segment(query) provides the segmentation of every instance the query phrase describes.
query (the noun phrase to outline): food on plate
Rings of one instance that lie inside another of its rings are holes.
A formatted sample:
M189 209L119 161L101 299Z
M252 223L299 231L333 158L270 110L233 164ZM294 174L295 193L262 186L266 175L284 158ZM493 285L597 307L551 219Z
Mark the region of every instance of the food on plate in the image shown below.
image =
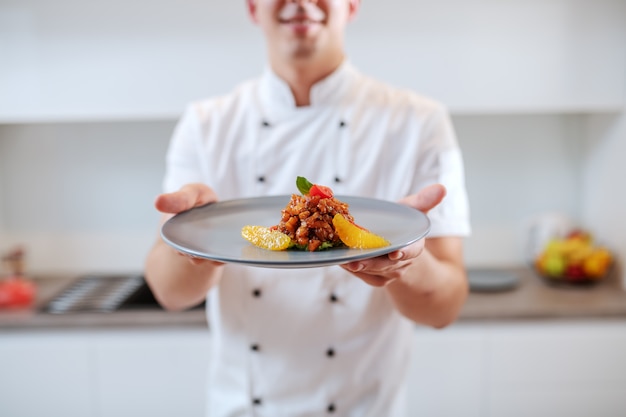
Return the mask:
M285 234L267 227L261 226L243 226L241 233L244 238L256 246L270 250L283 250L292 246L292 240Z
M349 247L362 249L377 248L388 246L390 243L382 237L372 233L368 230L349 221L342 214L338 213L333 217L333 223L335 230L341 241Z
M252 244L265 249L274 250L294 249L312 251L324 250L335 247L346 247L364 249L388 246L389 242L383 238L372 233L355 223L347 204L335 198L332 190L328 187L312 183L303 177L297 177L296 185L301 194L293 194L289 202L281 212L281 218L278 224L270 227L258 226L243 226L241 235Z

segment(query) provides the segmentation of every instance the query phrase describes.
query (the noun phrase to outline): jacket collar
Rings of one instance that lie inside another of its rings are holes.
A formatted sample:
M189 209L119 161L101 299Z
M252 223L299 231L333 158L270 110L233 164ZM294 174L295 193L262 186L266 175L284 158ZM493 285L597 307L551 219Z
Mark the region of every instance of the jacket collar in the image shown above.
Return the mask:
M318 82L311 89L310 107L314 107L319 105L338 104L342 101L345 96L356 73L356 71L348 61L344 60L342 64L331 74ZM265 108L277 110L292 110L296 108L294 97L287 83L282 79L268 66L265 70L261 77L259 93L261 102Z

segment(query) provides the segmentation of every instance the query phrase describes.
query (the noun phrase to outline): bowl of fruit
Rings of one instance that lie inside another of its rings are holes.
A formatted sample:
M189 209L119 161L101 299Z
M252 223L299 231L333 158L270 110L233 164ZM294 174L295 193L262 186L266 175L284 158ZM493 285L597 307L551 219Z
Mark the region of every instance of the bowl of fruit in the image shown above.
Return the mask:
M541 277L551 284L578 285L588 285L600 282L607 276L613 263L613 257L610 251L604 246L597 244L590 233L582 230L575 230L562 237L556 237L549 239L539 254L534 260L534 268Z

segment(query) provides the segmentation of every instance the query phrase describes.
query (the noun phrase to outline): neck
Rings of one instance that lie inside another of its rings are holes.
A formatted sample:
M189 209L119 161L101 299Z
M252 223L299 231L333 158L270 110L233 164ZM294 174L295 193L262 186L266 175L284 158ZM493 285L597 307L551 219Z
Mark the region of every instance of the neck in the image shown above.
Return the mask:
M310 60L283 62L276 60L271 60L271 66L275 73L289 85L295 100L296 106L300 107L310 105L310 95L313 85L325 78L337 69L342 64L344 57L342 53L330 59L319 59L314 62Z

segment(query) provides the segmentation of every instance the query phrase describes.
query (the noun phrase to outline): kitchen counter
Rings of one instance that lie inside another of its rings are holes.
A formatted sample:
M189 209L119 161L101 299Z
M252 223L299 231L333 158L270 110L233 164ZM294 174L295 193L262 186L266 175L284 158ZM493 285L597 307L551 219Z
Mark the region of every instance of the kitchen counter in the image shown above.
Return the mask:
M626 292L621 286L616 267L605 280L590 286L560 286L550 285L536 275L534 271L525 267L506 269L519 277L519 285L514 289L506 292L488 293L471 293L461 313L461 320L504 320L527 319L567 319L626 318Z
M471 292L459 318L463 321L510 320L563 319L626 318L626 294L614 274L599 284L589 287L555 287L548 285L540 279L530 269L521 267L505 269L519 276L519 284L512 290L500 292ZM36 303L32 308L0 311L0 331L27 329L73 328L128 327L207 327L205 312L201 309L179 312L168 312L157 308L98 313L51 314L40 311L41 307L77 278L49 276L34 278L39 288Z
M39 328L43 329L54 328L149 327L160 327L207 326L207 323L204 310L197 309L179 312L169 312L162 309L153 308L108 312L54 314L41 311L47 303L78 279L78 277L58 276L41 276L33 278L37 285L37 296L34 306L29 308L10 310L0 310L0 330L11 329L17 330L22 329Z

